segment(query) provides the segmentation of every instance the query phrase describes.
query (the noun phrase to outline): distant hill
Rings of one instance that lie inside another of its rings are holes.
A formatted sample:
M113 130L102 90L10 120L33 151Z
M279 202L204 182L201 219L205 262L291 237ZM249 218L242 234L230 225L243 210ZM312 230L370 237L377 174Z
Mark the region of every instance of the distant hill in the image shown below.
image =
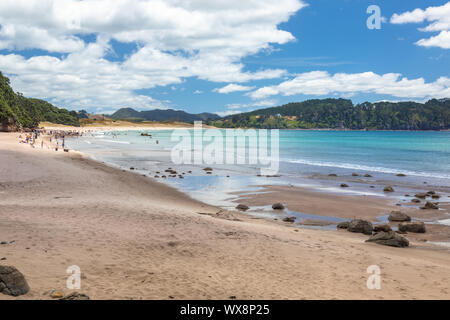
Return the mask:
M283 106L264 109L230 116L217 120L208 121L209 125L221 128L250 128L312 129L328 128L332 129L403 130L450 130L450 99L433 99L425 103L407 102L384 102L372 103L366 102L355 106L351 100L341 99L325 99L323 100L310 100L298 103L291 103Z
M164 110L159 110L137 111L131 108L122 108L109 117L116 120L143 121L155 121L159 122L168 121L175 121L191 123L195 121L199 121L214 120L221 119L218 115L210 113L192 114L183 111L171 110L172 109Z
M20 128L34 129L38 126L40 122L46 121L54 123L75 126L79 126L78 116L76 112L58 108L43 100L28 98L19 93L16 94L11 87L9 78L5 77L0 71L0 131L14 131Z

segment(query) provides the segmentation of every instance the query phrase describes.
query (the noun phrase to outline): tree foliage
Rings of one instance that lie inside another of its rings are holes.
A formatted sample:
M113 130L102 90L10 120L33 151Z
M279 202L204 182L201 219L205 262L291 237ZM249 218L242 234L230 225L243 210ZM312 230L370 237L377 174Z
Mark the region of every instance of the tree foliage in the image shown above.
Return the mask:
M0 126L19 127L32 129L37 127L41 121L45 121L60 124L75 126L79 126L78 117L76 111L69 111L65 109L60 109L43 100L24 97L21 93L15 93L11 87L9 78L5 77L0 71Z
M323 100L310 100L299 103L292 103L279 107L275 107L231 116L215 121L209 121L209 124L223 128L262 128L271 129L275 128L286 129L318 129L322 128L337 129L350 129L359 130L363 129L374 130L450 130L450 99L431 100L423 104L414 102L385 102L371 103L367 102L354 106L351 100L341 99L325 99Z

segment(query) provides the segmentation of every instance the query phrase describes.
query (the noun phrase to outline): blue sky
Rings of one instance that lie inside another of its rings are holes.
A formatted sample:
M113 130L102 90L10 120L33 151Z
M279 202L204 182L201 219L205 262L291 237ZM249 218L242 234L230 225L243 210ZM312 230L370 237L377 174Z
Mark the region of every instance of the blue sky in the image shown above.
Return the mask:
M239 1L218 1L213 4L204 0L187 1L183 8L175 1L126 0L126 11L111 0L98 1L93 11L92 1L63 0L49 8L36 7L42 14L32 10L27 14L22 7L34 0L4 0L0 6L0 70L11 78L14 88L26 95L45 99L61 107L108 113L122 107L130 107L138 109L173 108L195 113L204 112L217 112L224 115L314 98L343 97L357 102L386 100L401 101L405 100L424 101L432 97L450 97L450 2L433 0L424 1L304 0L260 0L243 4ZM366 22L370 15L366 11L370 5L377 5L381 10L382 22L381 29L368 30ZM20 19L13 16L20 13Z

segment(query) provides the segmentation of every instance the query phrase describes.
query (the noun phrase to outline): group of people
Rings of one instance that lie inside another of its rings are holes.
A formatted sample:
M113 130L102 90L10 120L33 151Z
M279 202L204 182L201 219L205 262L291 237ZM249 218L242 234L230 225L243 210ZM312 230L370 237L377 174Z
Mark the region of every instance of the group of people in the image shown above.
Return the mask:
M54 148L57 152L61 147L64 151L66 146L65 141L66 137L77 137L82 136L83 133L75 130L54 130L40 129L36 129L30 132L21 132L19 138L21 139L20 142L21 143L29 144L31 147L35 148L39 138L40 140L41 148L53 149Z

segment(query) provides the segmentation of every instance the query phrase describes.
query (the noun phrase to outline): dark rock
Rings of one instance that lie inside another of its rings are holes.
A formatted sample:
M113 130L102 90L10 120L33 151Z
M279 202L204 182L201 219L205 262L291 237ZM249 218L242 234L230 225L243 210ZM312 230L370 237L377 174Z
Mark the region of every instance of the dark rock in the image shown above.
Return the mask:
M353 178L354 177L356 177L361 176L357 173L352 173Z
M429 209L435 209L435 210L439 209L438 205L435 203L433 203L429 201L427 201L425 205L422 207L420 208L424 210Z
M395 191L392 186L387 186L382 190L385 192L394 192Z
M277 210L284 210L285 208L285 206L281 203L275 203L277 204L273 204L272 209Z
M350 232L358 233L362 233L367 235L371 235L373 231L373 226L371 222L363 220L357 219L351 221L347 229Z
M78 293L74 292L76 293L72 293L58 300L90 300L89 296L88 296L84 294Z
M9 243L7 241L4 241L0 242L1 245L6 245Z
M209 167L202 169L205 171L213 171L213 169Z
M332 177L337 177L337 174L330 174L327 176Z
M348 229L348 228L350 224L350 222L342 222L337 225L337 229Z
M284 222L293 223L295 222L296 218L297 217L287 217L283 219Z
M389 225L385 224L381 225L378 225L374 226L374 232L388 232L392 231L391 227Z
M426 228L424 223L422 222L413 222L411 223L400 223L399 226L399 230L403 232L421 233L425 233L426 232Z
M9 266L0 266L0 292L6 295L15 296L19 296L28 293L30 289L26 280L22 273L19 272L15 267Z
M364 177L369 178L371 178L373 176L369 174L365 174Z
M392 211L389 216L389 221L403 222L407 221L411 221L411 217L406 214L399 211Z
M421 200L416 198L414 199L412 199L411 202L416 203L421 203Z
M406 177L406 175L404 174L399 173L401 174L397 174L397 177Z
M437 193L434 191L428 191L427 194L430 195L434 195Z
M405 247L409 246L409 241L395 232L391 231L387 232L380 232L375 234L369 238L366 242L371 242L376 243L382 245L397 247Z
M348 185L344 183L339 186L342 188L349 188L349 185Z
M249 210L249 206L242 204L238 204L240 205L236 206L236 210L237 209L241 211L245 211Z
M425 199L428 195L425 193L419 193L415 195L415 197L421 199Z
M433 196L432 194L432 199L439 199L442 197L440 195L434 194Z

